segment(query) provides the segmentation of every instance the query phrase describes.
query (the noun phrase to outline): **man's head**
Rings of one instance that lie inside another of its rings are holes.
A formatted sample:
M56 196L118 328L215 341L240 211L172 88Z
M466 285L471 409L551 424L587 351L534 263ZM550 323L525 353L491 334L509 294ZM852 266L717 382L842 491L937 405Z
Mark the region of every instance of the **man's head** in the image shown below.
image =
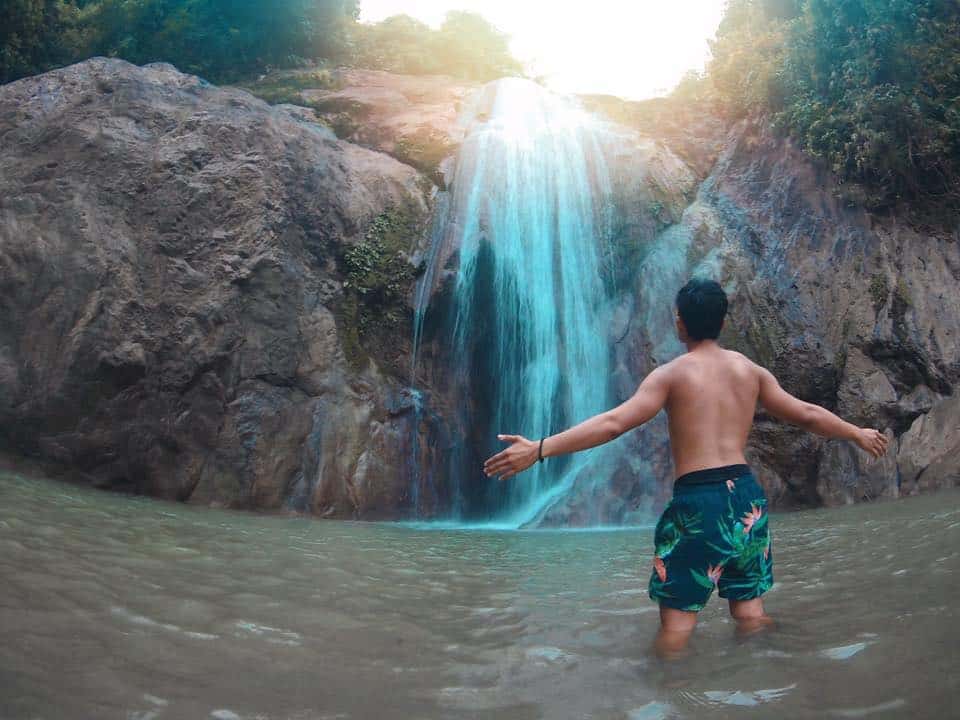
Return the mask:
M700 278L692 278L676 295L676 304L678 316L677 328L681 340L685 342L709 339L717 339L723 325L728 306L726 294L717 282Z

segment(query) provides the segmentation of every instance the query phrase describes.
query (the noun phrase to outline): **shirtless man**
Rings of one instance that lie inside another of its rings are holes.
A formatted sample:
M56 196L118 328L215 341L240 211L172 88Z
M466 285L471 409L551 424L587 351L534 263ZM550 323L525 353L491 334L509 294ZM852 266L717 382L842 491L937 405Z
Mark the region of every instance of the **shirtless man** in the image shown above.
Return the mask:
M676 294L676 329L688 352L651 372L628 401L562 432L535 442L514 434L497 436L511 446L485 461L485 475L508 479L542 459L599 446L650 420L662 409L666 409L675 473L674 493L655 529L655 548L649 595L660 604L661 627L656 648L667 655L683 648L713 590L729 601L730 614L747 632L768 622L760 596L772 586L772 556L765 495L746 463L744 451L758 401L769 414L824 437L851 441L877 459L886 452L888 440L880 431L853 426L822 407L802 401L785 392L771 373L741 354L721 348L717 341L727 310L727 296L716 282L694 278Z

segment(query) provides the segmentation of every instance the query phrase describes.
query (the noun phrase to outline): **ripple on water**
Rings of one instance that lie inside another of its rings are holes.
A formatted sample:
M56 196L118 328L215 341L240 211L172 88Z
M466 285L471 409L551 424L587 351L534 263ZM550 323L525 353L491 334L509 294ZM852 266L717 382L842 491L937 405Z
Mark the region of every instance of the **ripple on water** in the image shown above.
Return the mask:
M556 647L546 646L539 646L526 649L526 657L530 660L538 664L569 668L575 666L578 662L578 657L573 654Z
M675 715L675 709L668 703L653 701L639 707L628 711L627 715L629 720L665 720Z
M859 718L868 717L880 713L885 713L893 710L897 710L906 706L908 702L901 698L897 698L890 701L867 707L862 707L842 709L832 709L827 711L831 716L845 718Z
M796 688L796 683L784 687L747 691L736 690L726 691L704 691L704 695L711 703L739 706L754 706L780 699L790 691Z
M268 642L279 645L296 646L301 645L302 635L293 631L262 625L248 621L240 620L235 623L235 626L239 632L235 632L235 636L240 637L247 636L260 637Z
M868 642L858 642L852 644L821 650L819 654L824 657L834 660L845 660L850 658L862 651L871 643Z
M242 720L240 715L228 709L217 709L210 712L210 717L216 720Z
M132 612L123 607L115 606L110 608L110 613L132 624L144 627L166 630L170 632L179 633L189 638L201 640L214 640L219 639L219 635L195 631L187 630L175 624L160 622L149 617Z

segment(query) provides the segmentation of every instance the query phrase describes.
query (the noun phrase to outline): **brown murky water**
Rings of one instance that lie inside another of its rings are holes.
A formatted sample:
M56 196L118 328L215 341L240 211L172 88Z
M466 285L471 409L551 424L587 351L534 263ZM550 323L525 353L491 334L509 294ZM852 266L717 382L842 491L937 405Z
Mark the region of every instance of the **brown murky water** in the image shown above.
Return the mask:
M704 612L687 660L665 664L650 654L657 610L646 596L652 529L589 532L445 530L274 517L225 512L119 496L7 474L0 476L0 717L6 719L119 718L135 720L178 718L252 719L375 718L587 718L645 720L657 718L960 718L960 613L960 492L830 510L776 516L773 524L777 545L776 583L766 603L779 625L766 634L738 640L718 598Z

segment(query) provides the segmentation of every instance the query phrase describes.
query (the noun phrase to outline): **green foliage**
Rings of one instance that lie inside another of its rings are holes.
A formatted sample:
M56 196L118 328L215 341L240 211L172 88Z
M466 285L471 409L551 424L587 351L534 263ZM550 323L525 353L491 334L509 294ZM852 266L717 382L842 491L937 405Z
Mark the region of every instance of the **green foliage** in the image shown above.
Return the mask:
M886 304L889 293L889 281L885 273L878 271L871 279L869 286L869 292L875 312L878 312Z
M70 47L73 41L73 25L76 8L69 3L58 0L4 0L0 25L0 83L5 83L26 75L51 68L68 61L72 55Z
M215 81L227 81L256 74L275 67L291 67L303 63L307 58L332 57L343 53L346 29L357 13L356 0L283 0L268 2L253 0L99 0L88 8L92 32L90 53L122 57L138 64L160 60L172 62L181 70L198 74Z
M123 58L138 64L159 61L171 62L180 69L219 82L252 76L274 68L302 66L308 59L345 57L349 50L349 30L356 21L358 10L355 0L124 0L9 0L11 21L0 28L0 79L7 81L95 55Z
M909 289L904 280L900 278L894 288L893 304L895 311L898 307L904 310L910 307L912 303L911 295Z
M399 139L395 144L394 155L399 160L420 170L433 180L438 186L444 186L444 179L440 170L440 163L447 157L451 155L454 149L444 134L424 128Z
M730 0L714 40L710 44L713 57L709 70L709 77L722 109L731 114L741 114L766 110L770 105L778 102L782 94L779 82L780 71L785 61L786 47L785 36L790 21L783 18L781 13L769 13L766 0Z
M268 75L251 82L242 83L238 85L256 96L271 104L289 103L299 105L306 105L300 94L303 89L333 89L337 85L331 72L327 68L307 71L284 71Z
M438 31L406 16L396 16L375 24L358 24L358 0L78 0L5 0L3 21L0 25L0 83L97 55L122 58L137 64L164 61L217 83L247 80L272 70L301 67L325 60L406 73L440 73L481 81L520 72L520 65L508 52L508 38L479 15L453 11ZM264 91L279 99L289 99L297 88L286 86Z
M904 200L956 208L960 203L960 4L950 0L731 0L714 42L709 78L716 103L731 116L765 113L807 153L823 160L841 181L859 184L868 207L890 207Z
M450 12L438 31L406 15L393 16L375 24L358 24L354 30L354 61L361 66L408 74L445 74L472 80L485 81L501 77L521 74L521 64L509 54L509 39L480 15L467 12Z
M401 254L409 243L412 229L406 216L396 210L388 210L377 216L369 228L363 240L349 248L344 255L344 267L347 278L345 285L372 303L390 305L402 300L413 276L411 266Z

